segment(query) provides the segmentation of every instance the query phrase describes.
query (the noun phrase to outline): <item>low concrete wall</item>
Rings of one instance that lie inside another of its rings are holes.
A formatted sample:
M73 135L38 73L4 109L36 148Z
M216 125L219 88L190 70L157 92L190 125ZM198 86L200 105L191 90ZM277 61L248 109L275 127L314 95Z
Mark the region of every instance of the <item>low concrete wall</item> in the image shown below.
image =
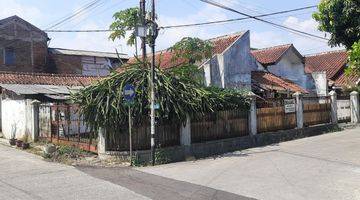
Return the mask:
M161 157L162 161L165 158L167 161L174 162L184 161L188 157L202 158L221 154L249 148L263 146L276 143L312 136L318 135L329 132L335 129L338 129L338 126L333 124L327 124L323 125L320 125L298 129L294 129L275 132L270 132L254 135L256 136L248 136L218 140L211 141L200 143L191 144L191 146L178 146L166 148L162 148L160 154L156 157ZM144 151L136 151L135 154L139 163L149 163L151 158L151 153L149 149ZM113 156L119 157L122 159L128 159L128 152L107 152L98 156L103 158L107 158Z

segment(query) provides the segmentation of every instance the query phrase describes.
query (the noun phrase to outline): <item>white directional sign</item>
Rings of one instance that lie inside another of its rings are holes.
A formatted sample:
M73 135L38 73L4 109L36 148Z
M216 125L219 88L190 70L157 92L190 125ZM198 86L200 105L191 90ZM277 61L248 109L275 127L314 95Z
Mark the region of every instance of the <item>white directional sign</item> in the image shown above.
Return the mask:
M295 99L284 99L284 103L285 113L292 113L296 112L295 101Z

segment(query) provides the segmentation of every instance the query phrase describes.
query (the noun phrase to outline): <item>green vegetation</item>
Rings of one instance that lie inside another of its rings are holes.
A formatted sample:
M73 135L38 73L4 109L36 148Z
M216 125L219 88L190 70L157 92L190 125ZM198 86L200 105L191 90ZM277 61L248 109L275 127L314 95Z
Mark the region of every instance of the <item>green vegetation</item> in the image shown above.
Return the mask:
M140 62L127 67L125 71L121 73L114 72L108 77L91 86L87 87L72 95L72 100L80 106L80 111L88 125L96 131L100 126L116 130L120 127L127 124L128 116L127 118L128 109L123 100L123 86L128 83L135 85L136 96L132 112L135 124L140 124L144 116L148 115L149 111L149 89L148 91L150 69L142 67ZM161 107L157 111L157 115L161 121L176 122L184 122L187 115L199 115L219 110L232 109L247 109L249 103L243 91L215 88L207 88L197 82L171 70L167 71L156 68L155 74L157 78L155 84L157 101Z
M329 44L332 46L344 45L348 49L350 49L354 43L359 41L360 37L360 32L359 34L360 26L360 4L358 0L322 0L318 6L318 12L313 13L313 17L319 24L319 30L325 32L330 33L330 39Z
M360 41L353 44L351 51L350 49L349 52L349 69L348 67L347 72L348 74L355 73L360 74Z
M337 46L344 45L349 51L349 58L350 66L347 70L348 75L355 73L360 74L360 10L360 4L359 0L322 0L318 6L318 12L314 13L313 17L319 24L318 30L330 33L330 37L329 44L332 46Z
M130 36L127 41L127 44L131 46L135 44L135 34L134 29L136 25L140 23L140 18L139 16L140 12L139 8L129 8L115 13L113 16L115 20L110 26L110 30L113 30L109 38L113 40L117 39L121 39L126 37L126 33L131 30Z

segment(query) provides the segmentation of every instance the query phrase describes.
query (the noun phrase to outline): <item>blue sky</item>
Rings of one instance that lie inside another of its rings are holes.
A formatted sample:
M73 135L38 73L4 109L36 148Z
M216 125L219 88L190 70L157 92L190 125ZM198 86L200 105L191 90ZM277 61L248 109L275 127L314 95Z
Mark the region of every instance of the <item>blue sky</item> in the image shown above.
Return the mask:
M176 29L162 30L158 38L157 49L162 49L167 48L177 41L186 36L198 37L204 39L240 31L250 30L251 36L251 46L257 48L268 47L274 45L293 43L298 50L303 54L307 54L330 50L332 50L325 42L300 36L284 31L263 23L252 20L239 21L225 24ZM60 1L48 0L0 0L0 18L4 18L15 14L32 23L39 28L46 28L51 24L60 19L74 12L82 6L91 1L89 0L64 0ZM241 17L240 15L208 5L198 0L156 0L159 22L160 25L171 25L219 20ZM115 48L130 55L134 54L134 47L127 47L125 40L118 40L114 42L108 40L108 33L49 33L51 39L50 46L56 47L104 51L115 51ZM59 29L107 29L113 20L112 16L115 12L129 7L138 6L138 0L102 0L97 6L77 18L56 28ZM319 0L303 0L299 1L279 0L223 0L218 1L238 10L253 15L268 13L312 5L316 5ZM280 24L291 27L317 35L324 36L324 34L316 30L317 24L311 17L311 13L316 10L314 9L268 17L267 19Z

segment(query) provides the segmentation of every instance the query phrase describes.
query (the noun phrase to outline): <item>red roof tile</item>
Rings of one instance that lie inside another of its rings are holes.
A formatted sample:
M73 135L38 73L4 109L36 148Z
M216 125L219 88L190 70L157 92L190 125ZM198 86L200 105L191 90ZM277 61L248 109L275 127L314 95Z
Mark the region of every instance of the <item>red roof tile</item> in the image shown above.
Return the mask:
M85 76L73 75L51 74L39 73L30 73L8 72L0 72L0 83L3 84L27 84L31 85L35 84L40 85L53 85L72 86L76 86L89 85L93 82L100 79L100 77Z
M257 50L252 50L251 52L252 54L258 62L264 65L270 65L276 63L287 50L291 47L292 47L292 44L285 44L287 45L283 45L266 48Z
M344 73L340 70L344 71L343 70L347 62L347 58L348 56L346 51L344 50L340 50L342 51L338 51L326 52L322 53L313 55L305 56L305 71L306 73L317 72L326 71L327 77L329 79L334 79L338 73Z
M345 75L347 74L343 73L338 77L336 78L335 83L336 86L341 86L339 87L348 86L355 86L359 85L360 80L360 76L355 74Z
M241 32L240 32L234 34L226 35L214 38L207 40L213 43L213 54L221 54L245 33ZM174 54L171 51L167 50L163 50L165 51L160 51L156 53L155 58L156 63L158 66L160 62L160 68L165 69L166 69L177 66L187 61L184 59L173 59ZM134 63L136 59L132 56L127 63ZM122 69L121 67L116 70L121 71ZM148 58L150 61L150 54Z
M270 90L286 91L288 90L292 92L295 92L308 93L307 91L298 85L291 81L287 79L281 78L271 73L262 71L253 71L251 75L253 84L260 86L262 88Z

